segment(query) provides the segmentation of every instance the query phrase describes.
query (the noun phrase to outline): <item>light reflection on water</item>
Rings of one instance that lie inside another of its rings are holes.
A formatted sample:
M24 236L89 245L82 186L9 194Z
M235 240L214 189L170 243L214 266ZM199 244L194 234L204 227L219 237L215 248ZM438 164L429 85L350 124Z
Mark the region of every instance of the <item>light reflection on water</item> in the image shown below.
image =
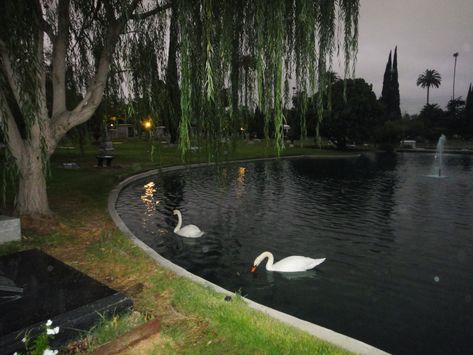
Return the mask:
M377 156L373 154L354 160L324 160L302 159L258 162L180 171L148 178L128 186L119 197L117 210L130 229L141 239L162 255L190 271L230 290L237 291L256 301L340 332L395 353L465 353L473 348L473 307L471 299L473 292L473 177L471 156L445 155L445 179L428 178L434 154L406 154ZM314 270L296 275L272 273L260 268L254 276L247 271L255 257L265 250L273 251L276 260L293 254L328 259ZM183 212L184 224L196 224L207 233L197 240L183 239L171 233L177 221L171 211L177 207ZM141 199L144 184L151 181L160 188L152 196L161 203L152 207Z
M144 185L143 188L144 190L142 195L141 196L141 200L146 207L146 213L145 211L146 216L149 216L154 214L155 210L155 204L159 204L159 201L155 201L154 193L156 192L155 183L152 181Z

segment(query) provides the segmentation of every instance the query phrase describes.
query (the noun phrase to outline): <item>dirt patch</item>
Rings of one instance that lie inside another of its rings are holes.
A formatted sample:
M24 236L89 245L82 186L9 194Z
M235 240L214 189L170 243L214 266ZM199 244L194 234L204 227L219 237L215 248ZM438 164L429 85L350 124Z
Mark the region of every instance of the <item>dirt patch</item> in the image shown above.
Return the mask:
M135 345L124 350L121 354L124 355L147 355L155 353L159 354L163 352L164 349L168 349L168 354L170 349L172 349L171 344L172 341L165 336L160 334L156 334L146 339L141 341Z
M134 297L138 295L142 292L144 288L144 284L140 282L136 282L138 283L133 284L126 289L125 292L126 294L131 296Z
M107 355L118 354L123 353L124 350L131 347L135 347L139 343L146 339L159 333L160 327L160 319L155 319L139 326L132 330L120 336L109 343L102 346L93 352L92 351L92 355Z
M47 236L57 232L63 227L66 227L61 224L56 216L53 215L49 216L21 216L21 221L22 231L24 235L30 235L32 234L42 236Z

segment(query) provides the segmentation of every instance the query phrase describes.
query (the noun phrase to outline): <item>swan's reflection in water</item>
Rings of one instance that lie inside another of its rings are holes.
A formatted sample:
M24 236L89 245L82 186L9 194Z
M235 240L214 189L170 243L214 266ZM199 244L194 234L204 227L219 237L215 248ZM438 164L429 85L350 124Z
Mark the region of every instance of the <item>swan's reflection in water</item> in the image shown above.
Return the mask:
M247 295L250 299L254 299L275 302L283 302L280 300L285 299L284 303L290 303L289 299L287 299L287 295L293 290L300 290L303 285L320 283L320 271L312 270L302 272L286 273L274 272L261 269L254 273L247 272L240 277L244 283L241 287L242 293ZM246 286L251 284L251 290Z
M318 279L317 271L315 270L311 270L309 271L298 272L286 273L280 273L281 277L287 280L294 280L313 279Z

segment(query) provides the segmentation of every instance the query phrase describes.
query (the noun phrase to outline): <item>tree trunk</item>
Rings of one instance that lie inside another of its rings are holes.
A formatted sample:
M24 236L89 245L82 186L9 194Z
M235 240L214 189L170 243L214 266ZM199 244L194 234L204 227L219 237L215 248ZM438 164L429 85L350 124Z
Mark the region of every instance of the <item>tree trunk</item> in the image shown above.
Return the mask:
M16 210L20 212L23 215L47 215L51 214L49 207L46 188L46 180L43 168L43 160L40 149L35 149L31 147L26 147L23 152L21 159L18 163L19 174L20 174L19 180L18 193L16 203Z
M168 127L170 134L171 143L176 143L178 135L178 124L180 120L181 113L180 106L180 95L178 79L177 66L178 33L178 17L177 6L173 1L170 28L169 44L168 61L166 75L166 84L170 101L170 117L168 117Z
M429 91L430 87L428 85L427 87L427 105L429 105Z
M156 7L147 11L134 13L141 1L131 1L117 17L116 10L110 1L100 2L105 13L101 19L98 14L99 4L96 9L97 18L91 20L89 26L106 19L107 27L102 34L103 46L95 63L96 74L90 80L83 99L71 110L67 109L66 69L68 52L70 48L69 35L71 27L70 0L57 0L55 14L58 18L56 30L43 16L40 2L36 1L27 11L32 11L36 7L37 14L33 16L37 21L33 29L37 30L35 43L26 38L24 45L32 43L35 47L28 45L25 53L36 56L35 65L11 65L16 55L0 36L0 97L0 133L4 137L19 173L19 181L15 204L16 210L22 215L47 215L51 213L48 202L46 184L46 161L54 152L58 143L69 130L89 120L101 102L109 73L112 56L121 34L129 20L143 20L169 8L170 4ZM46 75L51 73L52 95L51 107L48 111L46 87ZM44 50L44 36L45 32L49 38L48 52L52 49L52 55ZM86 55L92 55L94 45ZM23 34L16 34L20 42Z

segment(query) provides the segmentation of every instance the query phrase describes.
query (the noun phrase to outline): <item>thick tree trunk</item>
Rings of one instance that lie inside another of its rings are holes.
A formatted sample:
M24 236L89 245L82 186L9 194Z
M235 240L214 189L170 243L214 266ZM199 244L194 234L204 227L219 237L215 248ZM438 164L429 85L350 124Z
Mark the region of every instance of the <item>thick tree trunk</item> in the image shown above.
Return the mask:
M4 79L0 88L0 130L15 161L19 174L19 183L15 206L20 215L46 215L51 213L48 202L46 186L45 166L46 160L53 154L58 143L69 130L87 121L94 113L102 99L110 68L110 62L121 33L129 20L143 20L167 9L172 5L166 4L144 12L135 13L141 1L137 0L132 1L117 18L116 10L110 1L100 2L106 14L102 20L106 20L108 27L103 34L104 46L101 50L94 77L90 82L84 97L74 109L68 111L66 103L66 68L70 28L70 0L56 0L57 30L50 25L49 20L43 18L40 1L35 2L37 22L33 28L37 29L36 54L36 65L25 65L25 68L12 65L12 59L17 58L0 35L0 76ZM48 113L46 93L46 72L52 75L52 112ZM44 30L51 41L47 51L52 48L52 56L44 51ZM89 25L101 19L97 18L92 20ZM52 70L44 64L50 62ZM32 76L36 78L37 82L31 81ZM8 85L8 88L3 86L4 82ZM35 90L34 95L29 92ZM12 101L17 102L11 106ZM30 43L28 38L25 43ZM101 6L97 5L97 11ZM32 50L29 46L27 51Z
M19 180L19 188L16 201L16 210L23 215L46 215L51 214L49 207L46 188L46 179L44 173L42 157L40 150L29 147L24 150L20 162L18 163L18 167L20 175Z

